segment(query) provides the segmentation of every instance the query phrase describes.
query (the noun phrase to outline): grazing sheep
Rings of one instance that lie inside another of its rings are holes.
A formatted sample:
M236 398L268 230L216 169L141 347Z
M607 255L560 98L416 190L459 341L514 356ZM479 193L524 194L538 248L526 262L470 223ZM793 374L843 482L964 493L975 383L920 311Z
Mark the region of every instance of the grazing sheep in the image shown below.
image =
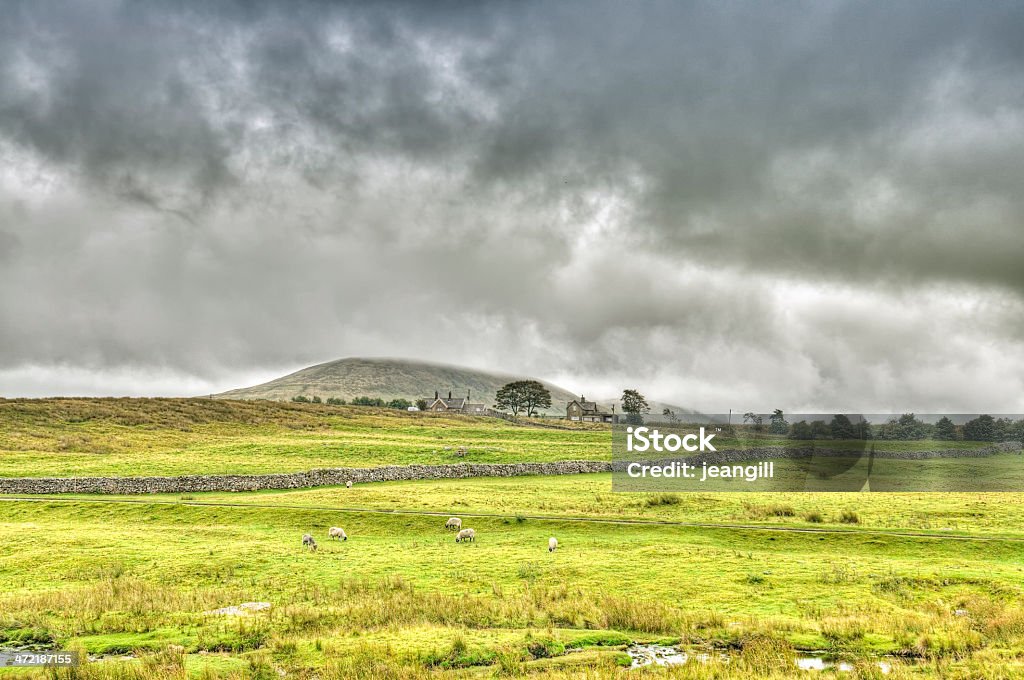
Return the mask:
M455 517L450 517L445 524L445 528L450 530L454 529L455 530L461 529L462 525L462 519Z
M475 530L471 528L467 528L459 531L455 538L455 542L459 543L461 542L468 541L475 542Z
M331 527L328 532L329 538L336 538L340 540L347 541L347 535L343 528L337 527Z
M352 488L352 482L351 480L347 480L346 483L346 488Z
M554 537L549 538L548 547L550 553L556 550L558 546L558 540Z
M304 534L302 538L302 544L304 548L309 548L311 552L317 552L317 544L315 540L312 535L308 534Z

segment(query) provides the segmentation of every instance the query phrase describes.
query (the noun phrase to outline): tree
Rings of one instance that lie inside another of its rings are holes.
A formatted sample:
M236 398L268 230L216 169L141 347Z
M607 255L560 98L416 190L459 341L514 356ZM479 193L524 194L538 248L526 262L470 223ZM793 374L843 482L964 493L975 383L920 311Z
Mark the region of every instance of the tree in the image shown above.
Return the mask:
M833 418L829 426L831 433L833 439L855 439L859 437L856 429L848 416L841 414L837 414Z
M918 440L927 438L930 427L915 417L914 413L906 413L897 418L891 419L879 428L879 438L890 440Z
M416 404L417 408L421 411L426 411L428 405L426 399L417 399Z
M510 410L514 417L518 417L518 413L526 408L526 404L528 399L528 390L527 383L530 381L513 381L502 386L498 391L496 395L495 408L499 410Z
M985 414L967 422L964 426L963 431L964 439L974 441L994 441L996 437L996 428L994 419L991 415Z
M545 408L550 408L552 404L550 392L538 381L532 380L522 381L524 384L524 406L527 412L527 417L537 415L537 410Z
M944 416L935 423L935 439L945 441L952 441L956 439L956 426L948 417Z
M298 395L292 398L293 403L294 402L301 403L308 403L311 401L306 396L302 395Z
M1014 422L1008 418L1000 418L995 420L994 425L995 441L1010 441L1014 439Z
M804 419L791 426L789 433L790 438L798 440L810 440L814 438L814 433L811 426Z
M789 429L789 424L785 419L783 411L780 409L775 409L773 413L769 418L770 422L769 431L773 434L779 434L786 435Z
M409 400L402 398L391 399L387 404L388 407L394 409L406 410L406 409L413 404Z
M669 422L673 423L678 423L678 417L672 409L665 407L662 412L662 415L667 418Z
M641 425L643 422L642 414L649 413L650 409L649 405L645 398L638 390L632 389L624 390L621 398L622 410L627 414L626 419L627 424L636 425Z
M753 428L755 432L759 432L763 431L763 417L753 412L748 412L744 414L743 420L744 424L749 422L753 424Z
M1013 422L1012 424L1007 430L1006 439L1010 441L1024 441L1024 419Z
M322 401L321 397L314 395L312 398L311 402L314 403L318 404L322 403Z
M346 401L342 398L334 397L330 397L325 401L329 405L345 405Z
M543 384L535 380L523 380L506 383L498 392L496 396L495 408L501 410L509 410L516 418L519 412L525 410L527 416L535 416L539 409L548 408L552 405L550 393Z
M831 435L831 431L828 425L822 420L815 420L810 424L813 438L817 439L827 437Z

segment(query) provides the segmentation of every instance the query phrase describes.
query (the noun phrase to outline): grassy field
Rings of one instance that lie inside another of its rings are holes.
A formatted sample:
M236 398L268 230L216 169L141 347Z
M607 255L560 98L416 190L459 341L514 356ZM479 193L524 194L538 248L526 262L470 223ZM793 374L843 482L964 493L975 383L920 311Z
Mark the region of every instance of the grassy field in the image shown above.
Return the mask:
M562 430L512 424L493 418L448 417L363 407L337 407L324 405L194 399L53 399L45 400L0 400L0 477L71 476L121 476L295 472L314 468L347 466L368 467L393 464L483 462L487 463L606 459L610 456L609 429L598 425Z
M122 476L296 472L314 468L348 466L365 467L396 464L547 462L561 460L605 460L611 457L610 431L606 425L558 423L564 430L538 426L544 421L513 424L497 419L414 414L388 409L274 402L195 399L74 399L0 400L0 477L79 476ZM720 449L808 444L749 433L715 439ZM983 442L871 442L880 450L925 450L980 447ZM863 448L863 442L830 441L817 444L832 449Z
M967 672L980 659L1013 670L1024 639L1024 609L1020 608L1024 542L1002 535L969 541L889 534L857 495L842 499L844 507L864 516L851 532L802 533L749 528L640 525L533 519L520 515L465 518L479 531L476 544L457 545L443 528L444 517L296 508L316 491L232 496L229 500L261 507L225 507L77 501L5 502L0 527L0 635L11 640L52 640L96 654L141 653L181 645L187 669L233 668L248 671L252 663L265 663L289 673L312 674L354 655L372 655L417 672L463 665L478 673L584 663L595 668L620 662L621 652L599 644L666 639L700 648L736 650L755 640L770 639L784 656L796 649L820 650L863 661L888 653L920 656L905 672L930 674L939 667ZM461 481L435 485L391 484L352 490L354 503L397 509L391 499L435 499L446 506L454 493L478 512L507 513L494 480L474 480L467 494ZM518 480L518 499L564 499L550 511L578 512L569 497L583 498L607 481L597 478L552 489L549 479ZM697 517L729 523L757 521L763 510L727 499L733 510ZM202 612L250 601L271 602L270 611L243 617L209 615ZM676 505L656 502L640 514L626 506L605 516L675 518ZM298 538L308 530L322 539L318 554L303 553ZM344 525L351 539L343 543L326 541L326 528ZM933 501L928 511L945 520L957 503ZM545 550L549 535L560 537L559 551ZM561 650L594 643L585 656ZM547 651L530 654L530 646L539 639ZM192 502L224 500L201 495Z
M258 506L403 511L460 515L490 515L680 522L794 528L828 528L866 531L877 530L971 536L1000 535L1024 538L1024 527L1020 520L1024 493L711 493L612 493L610 474L581 475L519 478L480 478L460 480L428 480L296 490L246 493L160 494L141 496L106 496L102 499L166 503L188 502L242 504ZM843 521L843 512L855 514L857 522ZM96 496L63 496L88 501Z
M1018 522L1024 494L792 493L614 493L610 474L506 479L435 480L273 492L107 497L0 498L0 646L79 649L95 659L80 669L55 672L3 669L2 675L72 680L184 680L188 678L382 678L536 676L553 677L793 678L800 656L843 660L852 669L817 671L818 677L871 678L892 678L1008 678L1024 676L1024 531ZM607 429L550 430L499 423L321 406L192 400L0 401L3 475L27 474L90 474L303 469L330 464L319 442L363 452L359 465L417 461L419 455L453 457L444 446L461 446L508 461L608 457ZM628 672L627 645L653 642L674 645L708 660ZM479 532L475 543L456 544L442 525L451 513ZM211 612L247 602L269 602L267 610L239 615ZM85 437L92 452L61 451L57 442ZM302 551L299 538L310 531L321 544L317 554ZM328 541L329 526L345 527L349 541ZM547 551L549 536L559 537L559 550Z

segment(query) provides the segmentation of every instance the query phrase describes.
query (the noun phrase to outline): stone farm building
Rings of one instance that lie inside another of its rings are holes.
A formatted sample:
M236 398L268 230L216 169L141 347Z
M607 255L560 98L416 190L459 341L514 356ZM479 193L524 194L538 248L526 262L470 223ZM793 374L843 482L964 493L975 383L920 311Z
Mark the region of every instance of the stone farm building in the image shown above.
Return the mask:
M453 398L450 390L447 398L442 397L436 392L433 400L428 403L426 411L438 412L455 413L469 415L489 415L491 410L481 403L471 403L469 400L469 392L466 398Z
M595 402L585 400L582 395L580 399L571 401L567 404L567 412L566 416L568 420L584 422L600 422L611 423L615 421L615 416L614 411L600 405Z

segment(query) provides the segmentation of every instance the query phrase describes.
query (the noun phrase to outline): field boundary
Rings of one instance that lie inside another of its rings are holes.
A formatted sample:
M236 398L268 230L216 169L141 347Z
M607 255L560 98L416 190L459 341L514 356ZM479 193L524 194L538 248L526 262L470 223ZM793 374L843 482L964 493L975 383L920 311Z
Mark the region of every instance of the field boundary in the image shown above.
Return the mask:
M369 468L340 467L302 472L255 475L210 475L125 477L33 478L0 478L0 494L60 494L64 493L124 495L203 492L209 491L238 492L293 489L363 483L436 479L458 479L480 477L503 477L603 473L612 472L612 463L608 461L561 461L542 463L475 463L424 465L394 465Z
M510 477L605 473L624 470L629 461L596 461L575 460L551 462L428 464L394 465L365 468L341 467L286 473L247 475L208 475L109 477L32 477L0 478L0 494L90 494L129 495L202 492L240 492L295 489L363 483L441 479L460 479L482 477ZM802 446L798 447L756 447L748 449L727 450L686 458L691 462L722 463L764 460L776 460L858 455L863 453ZM915 460L934 458L979 458L1005 453L1021 453L1022 442L1002 442L990 446L973 449L955 449L931 451L875 452L875 457ZM657 465L656 459L645 462Z

